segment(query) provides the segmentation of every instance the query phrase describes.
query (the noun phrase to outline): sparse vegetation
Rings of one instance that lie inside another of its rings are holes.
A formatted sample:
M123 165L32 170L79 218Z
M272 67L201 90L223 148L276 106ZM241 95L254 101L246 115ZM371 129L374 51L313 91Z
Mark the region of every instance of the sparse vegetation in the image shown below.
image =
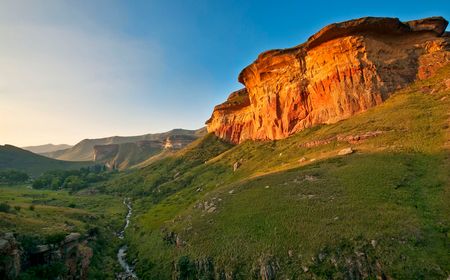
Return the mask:
M158 161L141 170L125 174L102 185L103 190L114 193L126 193L135 197L134 207L138 215L128 233L130 248L129 258L138 260L136 265L139 275L145 279L165 279L177 275L184 279L196 279L227 274L239 279L248 279L270 270L282 279L314 278L379 277L383 275L397 279L426 278L446 278L450 270L448 253L450 220L449 213L450 164L445 144L448 138L448 126L449 90L441 83L450 73L450 67L446 67L434 78L416 83L392 96L386 103L339 123L311 128L283 140L268 142L248 142L232 147L210 135L175 156ZM379 131L376 136L349 143L341 138ZM351 146L356 152L350 155L338 156L338 151ZM332 139L315 146L306 147L305 142ZM433 94L422 92L422 88L433 89ZM233 171L236 161L238 168Z
M66 190L31 189L24 185L4 186L0 187L0 205L7 205L8 211L0 211L0 233L13 232L23 251L22 256L26 259L28 255L35 251L37 245L48 244L59 244L70 232L77 232L83 235L92 237L88 245L94 249L94 254L89 272L91 279L113 279L115 271L119 269L115 254L120 241L116 238L110 238L121 228L126 210L122 203L122 198L103 194L89 195L78 193L71 194ZM42 266L34 266L21 274L19 279L53 279L55 275L65 274L63 267L56 263L50 263Z

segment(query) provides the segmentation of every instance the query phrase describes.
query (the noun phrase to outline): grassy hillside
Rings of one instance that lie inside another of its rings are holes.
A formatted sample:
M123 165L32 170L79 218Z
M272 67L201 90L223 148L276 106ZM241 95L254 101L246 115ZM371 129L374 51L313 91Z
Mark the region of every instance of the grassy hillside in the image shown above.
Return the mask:
M16 169L27 173L33 176L37 176L42 173L49 170L57 169L61 169L65 170L70 169L77 169L93 164L90 162L71 162L52 159L39 155L33 153L19 148L11 145L0 145L0 170L9 169Z
M57 151L52 153L45 153L46 156L53 158L62 160L75 161L90 161L94 160L93 153L94 146L99 145L134 143L139 141L148 140L165 140L167 137L175 135L202 136L205 132L205 128L195 130L175 129L164 133L148 134L136 136L116 136L104 138L92 139L85 139L78 143L70 149L66 149L61 151Z
M136 270L143 279L167 279L173 276L182 279L247 279L252 278L275 279L351 279L386 277L397 279L445 279L450 273L450 184L449 127L450 89L445 85L450 76L450 65L433 78L418 82L394 95L383 104L339 123L314 127L303 131L283 140L267 142L248 142L233 147L209 135L174 156L152 162L149 166L135 172L130 172L103 186L104 190L116 193L127 193L134 196L137 216L127 234L130 245L130 259L137 259ZM355 153L339 156L341 150L351 147Z

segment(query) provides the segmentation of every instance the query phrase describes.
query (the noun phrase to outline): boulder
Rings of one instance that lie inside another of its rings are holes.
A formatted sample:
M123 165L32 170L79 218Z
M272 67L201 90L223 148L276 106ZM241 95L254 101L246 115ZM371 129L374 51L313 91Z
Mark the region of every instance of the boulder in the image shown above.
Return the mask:
M352 154L354 152L352 148L351 147L343 149L338 152L338 155L345 155Z

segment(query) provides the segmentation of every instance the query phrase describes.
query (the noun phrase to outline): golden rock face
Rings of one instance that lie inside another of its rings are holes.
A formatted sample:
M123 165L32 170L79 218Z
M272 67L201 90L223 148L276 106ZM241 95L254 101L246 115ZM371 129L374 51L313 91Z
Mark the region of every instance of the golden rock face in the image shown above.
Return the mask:
M395 91L404 87L418 79L426 78L434 74L436 70L450 62L450 35L444 32L448 22L442 18L436 17L403 23L394 18L365 18L329 25L314 35L305 43L289 49L267 51L259 55L257 59L240 73L239 80L246 88L231 94L226 102L215 107L212 116L206 123L209 132L213 132L219 137L234 143L239 143L246 140L259 140L282 139L305 128L318 124L334 123L382 103Z

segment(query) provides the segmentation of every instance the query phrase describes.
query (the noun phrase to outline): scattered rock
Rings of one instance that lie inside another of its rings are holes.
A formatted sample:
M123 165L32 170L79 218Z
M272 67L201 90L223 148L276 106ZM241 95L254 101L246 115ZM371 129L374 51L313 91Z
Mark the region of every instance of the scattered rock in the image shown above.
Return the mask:
M301 163L306 161L308 159L305 157L303 157L299 159L299 160L297 161Z
M378 131L369 131L361 134L351 135L339 135L320 140L316 140L304 143L299 144L299 147L303 147L310 148L324 145L329 144L335 141L342 142L346 142L350 144L356 144L367 139L372 138L384 133L384 131L376 130Z
M446 79L444 82L445 86L446 86L446 90L449 90L450 88L450 79Z
M227 193L231 194L234 194L234 190L231 190Z
M242 164L243 160L242 158L240 159L233 164L233 169L234 173Z
M373 248L375 248L377 244L377 241L375 240L371 240L371 244Z
M352 154L354 152L352 148L351 147L343 149L338 152L338 155L345 155Z
M318 259L319 261L323 261L325 259L326 255L325 253L321 252L320 254L319 252Z
M293 257L294 253L293 254L293 250L288 250L288 255L289 257Z
M211 202L206 201L200 205L200 207L202 210L207 212L210 213L214 212L217 208L216 204L215 203L211 201ZM217 199L215 198L211 199L213 200L213 201Z
M240 167L241 163L239 162L235 162L233 165L233 170L234 172Z
M176 247L183 247L186 243L187 242L183 241L179 235L176 236L176 241L175 243Z
M317 177L310 175L305 175L305 180L308 181L316 181L317 179Z
M81 234L79 233L73 232L75 233L71 233L65 237L65 243L73 242L74 241L78 240L81 236Z
M266 184L265 189L269 189L270 187L271 186L267 185Z
M277 270L279 267L278 263L271 257L265 257L267 258L262 258L260 259L259 268L259 278L262 280L276 280Z

